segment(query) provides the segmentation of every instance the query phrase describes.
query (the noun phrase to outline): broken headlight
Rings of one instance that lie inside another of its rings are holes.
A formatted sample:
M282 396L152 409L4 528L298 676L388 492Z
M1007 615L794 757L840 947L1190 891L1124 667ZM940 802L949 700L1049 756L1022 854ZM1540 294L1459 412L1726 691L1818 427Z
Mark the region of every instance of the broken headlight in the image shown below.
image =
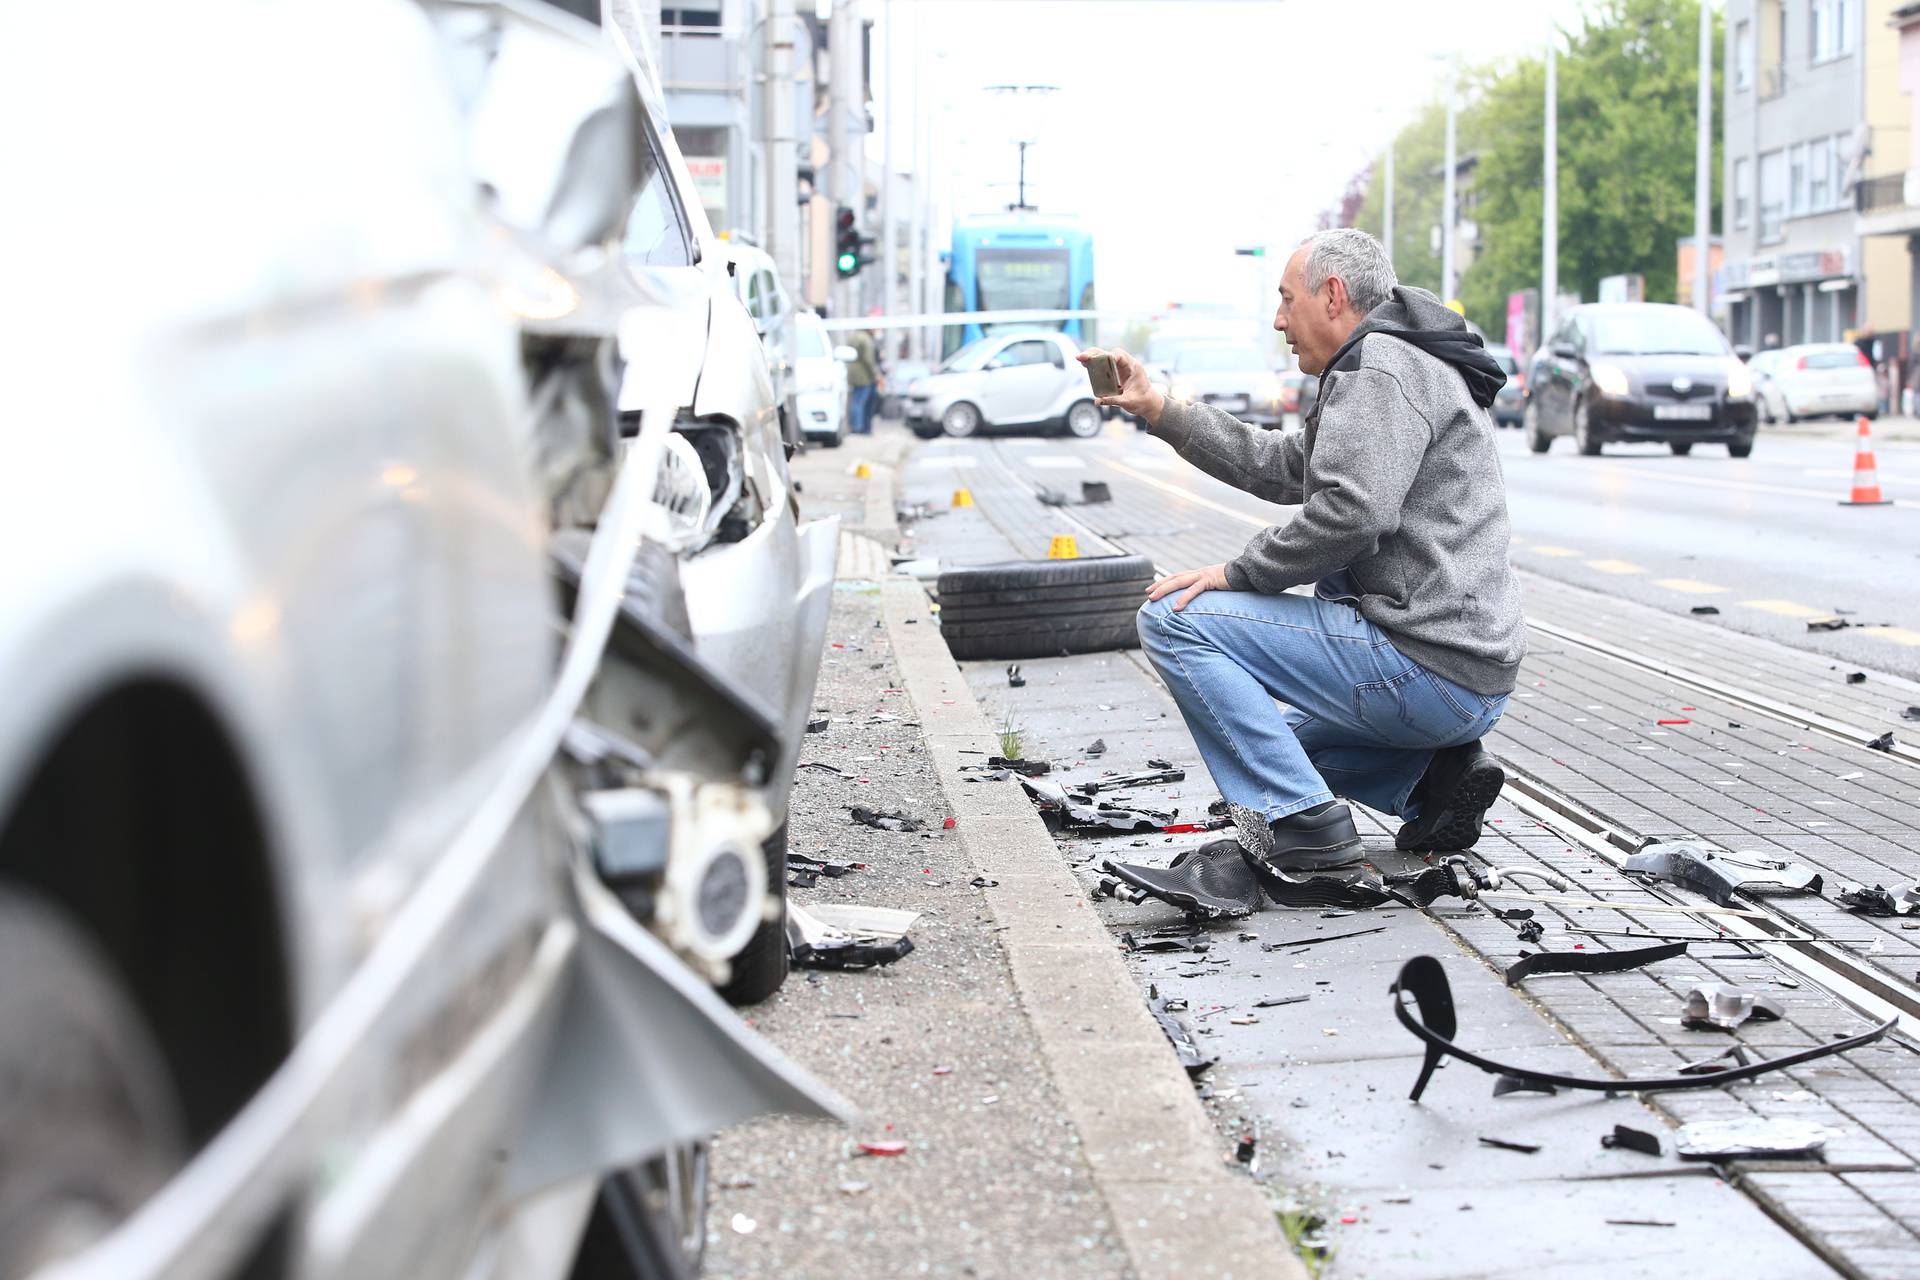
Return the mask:
M677 554L699 545L708 535L713 493L701 458L693 443L676 431L666 438L653 501L664 517L658 538L660 543Z

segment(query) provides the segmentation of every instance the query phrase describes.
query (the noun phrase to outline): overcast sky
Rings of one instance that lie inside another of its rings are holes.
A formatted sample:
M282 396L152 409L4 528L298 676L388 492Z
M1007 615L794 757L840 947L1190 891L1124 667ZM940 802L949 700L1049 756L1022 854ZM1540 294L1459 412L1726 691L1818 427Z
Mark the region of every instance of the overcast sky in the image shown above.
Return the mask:
M874 29L875 177L887 122L887 25L891 17L897 167L910 168L915 91L933 137L930 165L944 205L959 213L991 211L1012 202L1018 155L1012 141L1022 130L1037 140L1029 155L1029 200L1043 210L1078 213L1094 230L1101 308L1157 309L1174 299L1252 306L1260 288L1253 259L1234 257L1235 245L1271 243L1273 285L1286 254L1391 135L1444 86L1446 54L1481 62L1541 48L1549 14L1577 22L1578 0L939 0L861 0ZM1058 92L1014 115L988 85L1058 85Z

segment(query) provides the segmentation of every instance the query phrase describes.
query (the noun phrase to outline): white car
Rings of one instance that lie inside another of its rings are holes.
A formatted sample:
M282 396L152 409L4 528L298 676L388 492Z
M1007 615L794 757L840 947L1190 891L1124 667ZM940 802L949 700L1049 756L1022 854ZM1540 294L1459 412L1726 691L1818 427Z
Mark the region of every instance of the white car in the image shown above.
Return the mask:
M799 443L801 422L797 403L798 383L795 352L797 311L779 276L773 258L736 230L717 240L719 250L727 263L734 293L752 320L766 352L768 371L780 417L780 435L788 444Z
M795 316L795 362L796 400L801 428L806 438L835 448L844 442L847 431L847 412L849 396L847 365L858 357L852 346L835 346L820 316L804 311Z
M1778 423L1826 415L1878 417L1879 400L1878 383L1868 358L1858 347L1844 342L1800 345L1756 353L1748 363L1754 378L1759 411L1763 420Z
M1076 359L1079 349L1071 337L1053 331L1027 331L986 336L961 348L931 374L920 379L909 388L906 400L906 423L919 437L930 438L944 431L950 437L968 437L986 429L1012 427L1061 427L1079 439L1097 436L1106 417L1094 400L1088 375Z
M1211 404L1249 423L1278 428L1284 420L1283 388L1265 353L1253 342L1194 344L1183 346L1173 357L1169 393L1175 398Z

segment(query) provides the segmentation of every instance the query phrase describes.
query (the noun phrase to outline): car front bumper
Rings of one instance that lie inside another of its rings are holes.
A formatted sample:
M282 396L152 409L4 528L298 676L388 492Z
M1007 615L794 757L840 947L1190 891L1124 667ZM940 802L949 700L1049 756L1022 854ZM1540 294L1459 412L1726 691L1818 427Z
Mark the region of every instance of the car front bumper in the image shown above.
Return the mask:
M1750 438L1755 430L1756 414L1753 400L1704 402L1711 415L1702 419L1674 419L1657 417L1657 408L1674 402L1645 399L1617 399L1597 396L1588 407L1590 430L1601 440L1677 443L1698 441L1721 442Z

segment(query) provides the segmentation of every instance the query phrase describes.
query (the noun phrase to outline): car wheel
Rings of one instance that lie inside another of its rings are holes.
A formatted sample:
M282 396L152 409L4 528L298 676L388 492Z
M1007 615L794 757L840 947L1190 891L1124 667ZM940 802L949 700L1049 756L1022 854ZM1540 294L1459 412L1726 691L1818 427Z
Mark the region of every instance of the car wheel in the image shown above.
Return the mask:
M1585 456L1599 456L1602 451L1601 442L1592 435L1589 411L1584 401L1576 401L1573 412L1573 425L1574 437L1580 453Z
M772 919L763 920L740 953L733 958L730 981L717 988L724 999L737 1007L756 1004L770 997L783 985L790 968L786 934L787 879L786 860L788 833L787 823L783 822L763 844L769 892L777 901L777 911Z
M938 581L941 632L955 658L1033 658L1138 647L1136 615L1154 575L1151 561L1141 556L1110 556L974 566L942 572Z
M971 404L963 401L951 405L942 416L941 428L948 437L965 438L975 435L981 426L981 416L979 410Z
M28 1275L103 1238L169 1177L184 1157L182 1113L160 1053L133 1002L89 938L46 901L0 888L0 1090L0 1276Z
M1099 409L1092 401L1081 401L1071 406L1066 416L1067 429L1075 438L1088 439L1097 437L1104 423Z
M1728 450L1730 457L1737 458L1748 458L1752 453L1754 440L1750 437L1743 440L1737 440L1729 443Z
M668 1153L603 1179L570 1273L570 1280L633 1280L638 1277L661 1280L679 1280L698 1275L704 1258L710 1181L708 1144L698 1142L671 1149Z
M1684 442L1674 441L1669 443L1670 452L1676 456L1688 456L1693 446L1692 442Z
M1537 454L1546 454L1552 446L1552 438L1543 432L1539 419L1538 405L1530 400L1523 414L1523 425L1529 450Z

